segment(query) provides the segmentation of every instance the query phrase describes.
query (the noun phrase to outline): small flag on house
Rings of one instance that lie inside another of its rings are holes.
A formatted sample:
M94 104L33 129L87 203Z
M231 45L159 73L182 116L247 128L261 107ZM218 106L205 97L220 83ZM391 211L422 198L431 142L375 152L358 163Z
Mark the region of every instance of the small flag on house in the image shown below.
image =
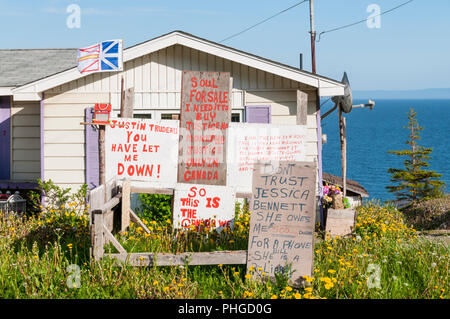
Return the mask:
M123 43L121 39L117 40L109 40L84 48L78 49L77 54L77 66L80 73L93 73L98 72L119 71L123 71Z

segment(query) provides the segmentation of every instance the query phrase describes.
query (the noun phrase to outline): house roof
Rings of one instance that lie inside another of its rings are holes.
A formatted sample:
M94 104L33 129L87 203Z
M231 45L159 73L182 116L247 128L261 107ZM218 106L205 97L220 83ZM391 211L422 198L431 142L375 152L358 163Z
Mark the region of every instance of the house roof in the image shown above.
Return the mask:
M274 74L318 88L319 96L328 96L343 95L345 85L338 81L302 70L245 52L180 31L175 31L124 49L122 61L126 62L173 45L178 44L214 55ZM19 99L25 97L40 100L40 93L57 86L78 79L88 75L79 73L76 67L76 49L73 57L62 57L61 60L65 60L66 66L61 65L60 70L53 73L53 70L48 69L42 77L34 79L26 83L20 84L11 90L15 98ZM75 49L66 49L69 51Z
M0 49L0 87L17 87L71 68L76 64L77 49Z
M358 194L362 196L363 197L369 197L369 194L367 190L361 185L356 181L348 179L346 181L346 189L350 191ZM343 181L342 177L337 176L324 172L322 174L322 178L323 182L329 183L338 186L342 187L343 183Z

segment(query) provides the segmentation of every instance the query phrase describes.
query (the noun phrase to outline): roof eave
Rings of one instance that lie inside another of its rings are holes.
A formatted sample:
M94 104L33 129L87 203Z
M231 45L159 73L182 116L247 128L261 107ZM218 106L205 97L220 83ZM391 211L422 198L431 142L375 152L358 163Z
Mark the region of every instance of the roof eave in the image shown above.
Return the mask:
M165 48L173 45L178 44L198 50L259 69L267 72L276 74L307 85L314 87L318 89L319 96L329 96L344 95L344 84L340 82L290 67L228 47L179 31L170 33L131 47L124 50L123 57L123 61L126 62L142 56ZM40 93L57 86L87 76L81 73L80 74L76 67L60 72L55 74L12 89L14 95L22 93Z

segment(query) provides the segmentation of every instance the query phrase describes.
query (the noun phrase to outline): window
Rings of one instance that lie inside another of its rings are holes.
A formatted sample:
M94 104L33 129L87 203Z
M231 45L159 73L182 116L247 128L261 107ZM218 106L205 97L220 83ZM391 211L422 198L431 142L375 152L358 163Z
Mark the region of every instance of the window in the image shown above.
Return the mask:
M231 122L241 122L240 117L240 113L232 113L231 118Z
M134 113L133 116L135 118L148 119L152 119L152 114L150 113Z
M246 122L249 123L270 123L271 121L271 109L270 105L254 105L250 106L246 106L245 108L246 116Z
M164 120L179 120L179 114L175 113L164 113L162 114L161 115L161 119Z

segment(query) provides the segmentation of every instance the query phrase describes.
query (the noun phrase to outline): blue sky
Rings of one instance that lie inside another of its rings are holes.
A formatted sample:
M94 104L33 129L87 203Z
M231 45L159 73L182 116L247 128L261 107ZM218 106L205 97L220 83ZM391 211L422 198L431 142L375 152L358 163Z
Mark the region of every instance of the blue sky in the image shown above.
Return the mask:
M8 1L0 0L0 48L74 48L86 46L107 39L122 38L126 47L175 30L181 30L217 42L258 22L298 2L299 0L270 1L266 0L229 1L197 0L186 1L134 0L120 1L108 0L74 0ZM317 46L317 70L319 74L341 80L343 70L348 73L353 90L380 90L437 88L450 87L450 0L414 0L413 2L381 17L381 27L371 29L364 23L342 30L323 35ZM229 46L287 64L298 67L300 51L304 53L304 68L310 71L309 13L307 2L247 32L224 43ZM319 32L367 18L370 14L366 10L370 4L377 4L383 12L407 0L315 0L316 28ZM78 4L81 9L81 27L69 29L65 23L69 14L65 11L70 4Z

